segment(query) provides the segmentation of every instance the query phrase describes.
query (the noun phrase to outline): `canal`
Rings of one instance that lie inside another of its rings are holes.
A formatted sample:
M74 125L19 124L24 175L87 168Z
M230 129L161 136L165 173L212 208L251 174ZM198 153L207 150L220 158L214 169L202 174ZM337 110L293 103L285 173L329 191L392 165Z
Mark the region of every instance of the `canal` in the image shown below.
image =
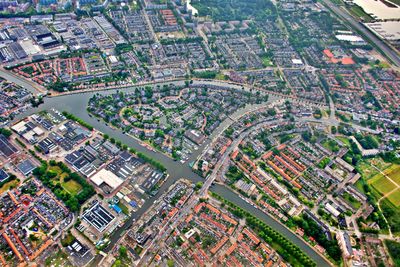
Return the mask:
M128 219L124 226L115 231L111 237L111 244L115 244L126 229L130 227L133 221L145 213L159 196L164 192L175 182L181 178L186 178L195 183L204 179L193 172L187 163L185 164L175 161L161 153L152 151L140 145L139 141L125 134L121 131L110 127L96 118L89 115L86 109L89 99L96 93L92 92L88 93L74 94L45 98L44 103L37 108L29 110L19 117L23 117L42 110L56 109L60 111L66 111L82 119L91 125L96 129L135 149L140 152L145 153L149 156L162 163L167 169L169 177L160 189L157 195L146 200L143 206ZM293 243L300 247L306 254L316 262L317 266L327 266L331 265L327 261L300 238L274 219L273 218L250 205L229 189L221 185L215 184L211 190L244 209L250 212L262 220L273 229L280 233ZM103 91L102 94L109 94L114 93L118 90ZM226 125L225 121L218 129L221 131ZM123 89L124 92L133 91L135 88ZM196 153L198 156L205 143ZM105 252L109 252L112 246L109 246ZM100 256L96 256L95 262L98 262ZM235 116L239 115L239 111ZM207 143L211 142L208 139Z

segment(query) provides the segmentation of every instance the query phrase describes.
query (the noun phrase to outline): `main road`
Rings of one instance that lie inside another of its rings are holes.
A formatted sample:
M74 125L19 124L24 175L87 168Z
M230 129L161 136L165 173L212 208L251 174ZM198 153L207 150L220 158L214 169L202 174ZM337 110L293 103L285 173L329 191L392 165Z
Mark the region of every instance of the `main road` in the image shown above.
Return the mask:
M162 163L167 169L169 177L161 187L158 194L146 200L143 206L130 217L123 226L117 229L110 237L111 245L106 248L104 252L110 252L113 244L115 244L127 229L132 225L133 221L137 219L148 210L155 200L156 200L175 182L181 178L187 178L193 182L204 181L202 177L194 173L188 164L183 164L168 157L163 154L152 151L144 147L135 139L125 134L120 130L112 128L104 123L89 115L86 109L89 99L95 94L101 92L88 92L79 94L63 95L44 99L44 103L37 108L30 110L20 116L22 117L43 110L55 109L71 113L89 123L96 129L116 139L140 152L144 153ZM273 218L250 205L229 189L224 186L218 185L211 186L211 191L215 192L244 209L252 213L263 221L273 229L280 233L293 243L299 247L312 259L316 262L317 266L330 266L329 262L312 248L303 240ZM109 90L101 93L106 94L114 93L118 90ZM124 92L134 91L135 87L124 89ZM95 265L101 258L101 256L96 256ZM230 88L235 86L226 83L225 85ZM185 84L183 81L175 84ZM223 85L222 81L217 84Z
M374 34L359 22L351 16L348 12L337 6L329 0L322 0L325 4L327 6L337 15L350 25L354 29L359 32L366 37L367 41L374 43L388 59L392 62L398 67L400 67L400 57L398 53L392 49L389 45Z

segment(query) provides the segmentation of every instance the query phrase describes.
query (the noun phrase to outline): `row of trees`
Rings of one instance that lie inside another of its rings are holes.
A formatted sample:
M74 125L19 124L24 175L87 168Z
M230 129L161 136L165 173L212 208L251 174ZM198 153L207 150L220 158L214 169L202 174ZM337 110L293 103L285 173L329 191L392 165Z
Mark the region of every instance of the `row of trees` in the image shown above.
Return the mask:
M284 237L278 232L274 230L262 221L246 211L237 206L233 203L214 193L211 195L224 203L224 204L228 205L228 210L238 217L241 218L245 218L248 225L250 227L255 231L258 232L259 236L274 247L280 247L276 250L283 258L294 266L316 266L315 262L310 258L298 247L292 243Z
M78 123L84 127L92 131L94 129L93 126L81 119L82 118L76 117L76 116L65 111L62 112L62 113L66 118L74 121Z
M341 262L341 251L339 246L335 238L328 239L327 235L315 221L306 215L304 213L303 216L295 219L295 223L304 230L307 236L313 237L318 243L320 245L325 248L327 253L331 258L337 262Z
M162 171L166 171L166 167L161 163L157 161L145 154L141 152L139 152L133 148L128 148L128 146L124 144L120 141L112 137L110 138L106 133L103 137L107 140L111 140L109 141L114 144L121 149L126 150L130 149L129 150L129 152L134 154L141 159L146 162L152 165L158 169Z

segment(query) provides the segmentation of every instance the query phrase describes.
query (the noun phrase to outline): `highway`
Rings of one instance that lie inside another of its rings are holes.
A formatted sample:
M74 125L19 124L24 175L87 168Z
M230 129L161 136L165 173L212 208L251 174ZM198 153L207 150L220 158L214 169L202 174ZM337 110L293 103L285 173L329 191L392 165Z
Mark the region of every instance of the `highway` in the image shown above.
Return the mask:
M322 0L325 5L329 7L332 11L346 22L355 30L360 33L367 38L366 42L367 41L374 43L381 51L379 52L383 52L385 57L389 59L392 62L398 67L400 67L400 58L399 54L395 51L386 43L379 38L371 32L360 23L353 18L350 14L341 8L337 6L329 0Z

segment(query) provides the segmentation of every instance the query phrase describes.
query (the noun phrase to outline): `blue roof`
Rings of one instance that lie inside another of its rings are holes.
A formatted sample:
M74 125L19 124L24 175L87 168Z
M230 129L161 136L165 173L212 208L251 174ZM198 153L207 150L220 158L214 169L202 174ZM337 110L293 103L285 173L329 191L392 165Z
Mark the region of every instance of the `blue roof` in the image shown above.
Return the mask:
M130 203L129 204L133 207L137 207L137 203L134 201L130 201Z
M113 205L113 209L118 213L121 213L122 211L122 210L119 206L115 205Z

